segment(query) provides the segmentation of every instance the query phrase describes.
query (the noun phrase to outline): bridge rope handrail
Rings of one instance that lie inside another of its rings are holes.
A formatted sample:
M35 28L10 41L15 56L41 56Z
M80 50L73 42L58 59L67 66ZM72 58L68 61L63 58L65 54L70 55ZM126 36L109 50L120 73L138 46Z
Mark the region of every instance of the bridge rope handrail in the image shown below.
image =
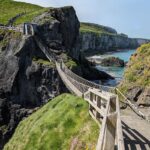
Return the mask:
M66 75L69 81L72 82L72 84L74 84L76 86L77 85L79 88L78 88L82 92L83 95L85 92L88 91L89 88L92 88L91 87L85 84L83 84L84 83L79 82L73 78L72 78L70 76ZM79 86L78 86L79 85ZM81 88L81 89L80 89Z
M105 86L98 84L95 83L87 80L74 73L69 69L68 68L62 60L62 68L65 73L66 74L71 77L77 80L77 81L82 83L90 87L96 88L99 89L103 89L101 90L105 89L106 91L110 91L115 89L115 88L107 86Z
M115 88L115 91L118 96L118 93L123 97L126 102L126 105L127 103L129 107L139 116L145 120L149 122L150 122L150 121L145 114L141 112L138 108L138 106L137 106L130 101L118 88Z

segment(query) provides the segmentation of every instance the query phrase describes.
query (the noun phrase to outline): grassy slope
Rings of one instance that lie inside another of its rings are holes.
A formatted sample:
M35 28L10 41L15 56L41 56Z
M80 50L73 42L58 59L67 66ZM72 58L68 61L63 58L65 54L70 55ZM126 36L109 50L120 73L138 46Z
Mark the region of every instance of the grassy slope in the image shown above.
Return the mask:
M92 26L92 24L82 23L80 25L80 32L85 33L86 32L98 34L104 34L117 35L112 33L111 33L106 30L104 30L106 29L101 26L98 26L93 24Z
M4 150L68 150L73 142L76 138L78 142L76 150L81 149L86 149L86 147L90 149L94 149L98 137L99 129L97 125L91 118L88 113L88 104L81 98L76 97L69 94L64 94L59 96L47 104L39 110L23 121L18 126L15 133L9 143L5 146Z
M150 43L146 44L145 44L138 48L136 52L130 59L127 69L125 71L124 77L124 81L122 85L121 86L122 91L126 91L124 92L128 91L126 90L133 86L139 86L143 87L150 86Z
M127 35L123 34L119 34L110 32L106 29L107 27L99 25L92 24L86 23L80 23L80 33L92 33L98 36L103 36L104 35L114 37L115 36L119 37L123 37L127 38Z
M26 12L26 15L21 17L22 18L18 18L18 21L17 19L16 24L19 24L25 22L31 21L35 16L39 15L39 13L44 12L46 8L41 7L36 5L30 4L29 3L17 2L10 0L0 0L0 23L3 24L7 24L9 19L15 16L20 13Z

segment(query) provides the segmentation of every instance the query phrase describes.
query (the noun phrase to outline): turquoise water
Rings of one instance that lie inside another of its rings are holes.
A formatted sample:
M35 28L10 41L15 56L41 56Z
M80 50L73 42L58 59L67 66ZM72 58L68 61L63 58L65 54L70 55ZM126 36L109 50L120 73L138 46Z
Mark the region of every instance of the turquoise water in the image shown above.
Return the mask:
M126 62L130 59L130 56L136 51L134 48L133 50L129 50L116 52L111 54L111 56L113 56L118 57Z
M117 81L118 82L122 79L124 71L125 68L123 67L104 67L99 65L95 67L98 69L104 71L116 78ZM128 62L131 56L135 51L135 49L130 49L132 50L127 50L115 52L110 53L108 54L98 56L101 58L111 57L110 56L118 57L126 62ZM115 82L116 82L116 81L112 81Z

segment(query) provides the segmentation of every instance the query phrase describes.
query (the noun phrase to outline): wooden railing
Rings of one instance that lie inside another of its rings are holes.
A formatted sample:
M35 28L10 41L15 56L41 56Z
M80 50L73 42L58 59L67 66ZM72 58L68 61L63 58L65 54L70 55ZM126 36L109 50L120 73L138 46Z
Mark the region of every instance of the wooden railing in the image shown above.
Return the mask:
M124 150L124 144L122 130L120 114L120 110L118 96L115 95L107 92L101 91L97 89L90 89L84 94L84 98L89 104L89 112L92 117L98 124L102 124L98 141L97 145L96 150L112 150L116 149L120 150Z
M120 103L121 102L126 103L138 116L149 122L150 122L150 120L149 116L145 115L144 113L139 110L138 106L132 103L118 88L115 88L115 94L119 96Z

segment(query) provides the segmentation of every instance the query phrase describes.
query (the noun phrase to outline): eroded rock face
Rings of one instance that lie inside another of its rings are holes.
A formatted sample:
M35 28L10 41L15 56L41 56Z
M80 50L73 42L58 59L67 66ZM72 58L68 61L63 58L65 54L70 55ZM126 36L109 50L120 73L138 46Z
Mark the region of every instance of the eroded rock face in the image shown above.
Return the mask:
M19 70L18 62L18 58L15 56L13 56L9 55L11 56L6 56L5 58L5 56L0 59L0 65L1 63L0 68L0 91L4 91L6 93L11 92L14 81Z
M129 89L128 90L128 91L126 95L128 99L133 100L131 101L136 102L136 104L140 106L140 105L144 106L148 106L146 107L150 106L150 88L148 87L144 88L140 87L133 87Z
M102 51L106 52L111 50L124 49L132 48L136 48L141 45L141 44L140 40L134 39L129 38L125 36L121 36L117 35L116 36L112 35L97 35L93 33L80 33L80 43L81 41L80 49L85 50L85 51L88 50ZM146 40L142 40L142 43L147 42Z
M30 114L31 110L44 104L50 99L59 94L61 91L62 84L59 88L59 86L61 83L58 76L57 72L54 67L43 63L39 63L36 61L34 61L34 58L38 58L46 60L45 56L42 52L37 46L35 42L33 37L29 37L27 38L23 38L20 42L17 50L13 51L8 49L1 54L0 65L0 122L0 129L2 133L0 139L1 137L1 147L3 147L3 144L9 139L18 123L22 119ZM10 56L10 51L12 52Z
M33 113L35 111L34 109L30 109L22 108L21 105L15 104L14 104L10 101L9 101L6 99L0 99L0 149L2 149L4 144L7 142L13 133L16 127L20 121L21 120L26 117Z
M62 7L64 8L51 9L40 16L36 17L34 20L35 23L39 24L38 29L41 32L39 33L43 39L46 43L48 45L52 48L55 49L65 50L68 52L75 46L76 40L78 36L79 32L79 27L80 25L75 11L73 7Z
M137 103L138 103L138 105L150 106L150 87L146 87L143 91L144 92L140 95Z
M137 102L139 97L141 94L143 90L143 89L144 88L140 87L136 86L138 87L133 87L129 89L126 96L127 96L127 98L135 102Z
M7 44L0 46L1 57L0 58L0 140L0 150L3 146L11 136L15 128L20 121L25 117L32 113L32 110L43 105L50 99L61 93L66 91L66 89L59 77L54 64L49 64L47 58L39 48L36 43L33 36L25 37L19 34L7 32L0 35L0 42L7 39ZM58 50L63 50L68 53L74 44L79 31L79 22L75 13L74 9L71 7L67 7L65 8L53 9L48 12L46 12L39 17L35 18L34 22L38 23L39 34L42 39L48 47ZM37 61L40 59L42 61Z

